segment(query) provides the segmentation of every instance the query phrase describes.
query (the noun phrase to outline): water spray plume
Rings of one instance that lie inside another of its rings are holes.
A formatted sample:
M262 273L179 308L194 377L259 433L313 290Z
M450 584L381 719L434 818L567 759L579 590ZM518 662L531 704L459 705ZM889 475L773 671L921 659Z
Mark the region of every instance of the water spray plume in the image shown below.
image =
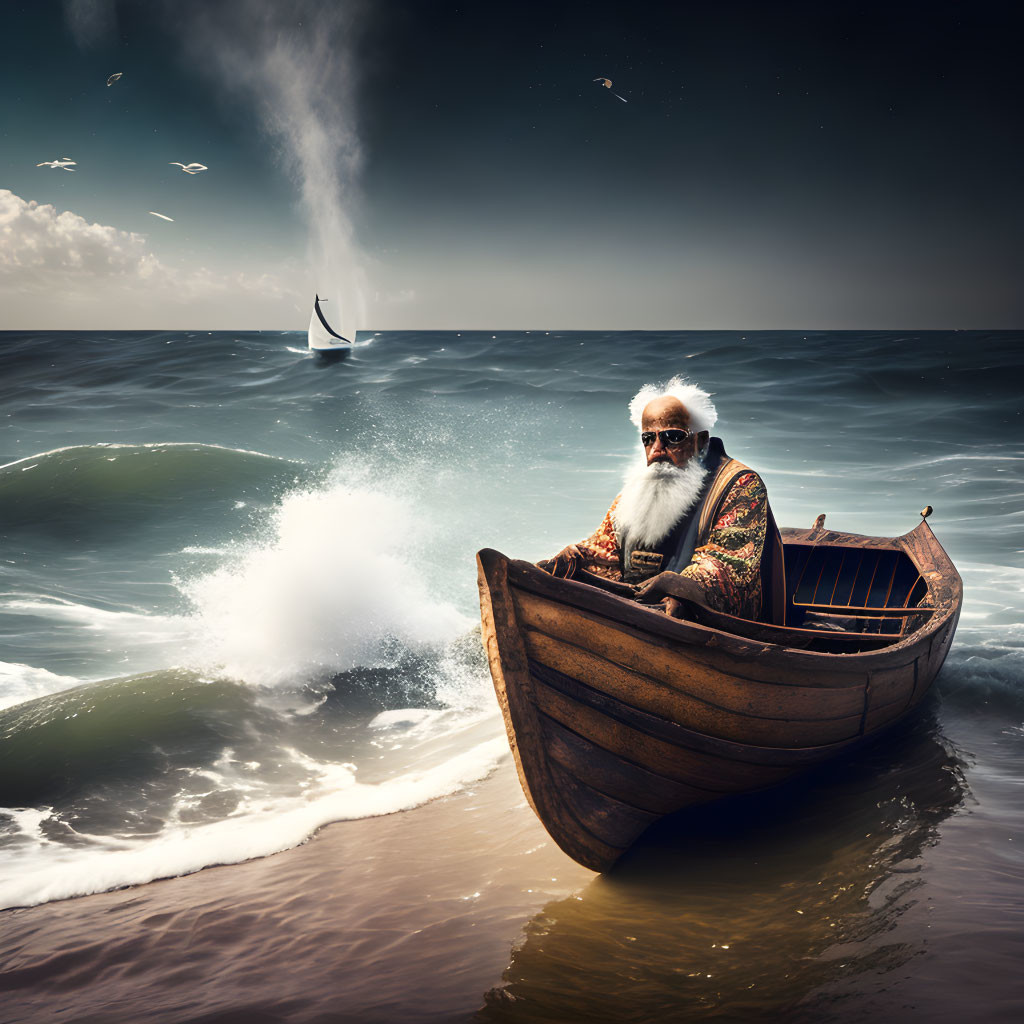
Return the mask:
M337 482L322 489L292 492L283 499L274 516L271 535L264 541L241 546L221 569L182 586L195 609L196 667L256 685L287 687L357 668L389 665L395 642L403 649L443 648L471 628L474 623L431 592L409 549L410 539L418 536L416 519L404 502L385 494Z
M362 22L362 3L314 4L304 0L284 6L269 0L239 0L222 4L189 5L180 26L185 40L219 85L252 101L268 134L277 142L282 162L296 181L309 232L309 275L305 285L310 297L316 292L331 298L334 316L344 325L366 323L364 262L355 237L352 213L359 199L358 176L361 165L361 149L357 130L355 45Z

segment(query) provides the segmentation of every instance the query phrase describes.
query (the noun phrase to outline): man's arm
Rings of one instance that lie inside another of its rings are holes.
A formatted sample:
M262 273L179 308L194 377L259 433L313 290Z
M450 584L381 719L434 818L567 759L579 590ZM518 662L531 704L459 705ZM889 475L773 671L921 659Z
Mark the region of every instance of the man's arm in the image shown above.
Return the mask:
M740 475L725 496L705 544L695 551L692 561L681 573L702 587L707 605L716 610L746 618L757 618L760 612L761 598L760 566L767 529L767 491L757 473L748 472Z

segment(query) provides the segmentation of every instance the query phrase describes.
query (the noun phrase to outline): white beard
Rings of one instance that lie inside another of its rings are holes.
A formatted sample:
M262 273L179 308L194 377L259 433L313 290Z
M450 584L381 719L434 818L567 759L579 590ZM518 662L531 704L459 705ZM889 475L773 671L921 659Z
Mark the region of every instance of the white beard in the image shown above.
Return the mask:
M693 506L698 498L707 473L706 468L694 457L682 469L669 462L657 462L650 465L643 464L628 473L613 519L617 538L620 542L624 534L628 532L633 543L652 546L661 541Z

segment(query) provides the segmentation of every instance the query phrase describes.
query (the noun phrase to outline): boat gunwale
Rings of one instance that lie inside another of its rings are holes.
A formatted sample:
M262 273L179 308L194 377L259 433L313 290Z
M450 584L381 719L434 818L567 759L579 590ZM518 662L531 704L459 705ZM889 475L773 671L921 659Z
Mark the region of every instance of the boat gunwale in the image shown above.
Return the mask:
M856 547L894 550L904 552L922 577L928 572L927 591L935 596L935 604L922 609L929 619L913 632L891 644L869 651L847 652L810 651L765 639L754 639L713 626L689 620L671 618L664 613L586 583L556 578L529 562L510 558L492 549L482 549L477 556L486 562L496 556L508 561L509 584L556 601L580 612L615 621L660 637L697 655L704 648L744 660L752 658L792 664L826 664L857 672L873 670L907 662L909 651L938 634L959 608L963 585L955 568L924 519L911 531L895 539L833 531L781 529L784 543L797 546ZM794 629L757 623L716 612L719 621L734 621L767 632Z

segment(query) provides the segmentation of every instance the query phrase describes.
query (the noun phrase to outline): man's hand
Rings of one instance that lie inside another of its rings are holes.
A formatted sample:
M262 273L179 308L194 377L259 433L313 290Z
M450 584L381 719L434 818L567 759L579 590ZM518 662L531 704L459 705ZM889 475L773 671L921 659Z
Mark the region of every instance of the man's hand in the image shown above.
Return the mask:
M582 562L584 556L576 544L569 544L552 558L538 562L538 566L554 576L563 577L568 575L575 563Z
M553 560L556 564L563 562L567 563L571 560L582 560L584 556L576 544L569 544L554 556Z
M617 559L595 555L587 551L581 550L577 544L570 544L550 559L537 562L538 567L555 576L572 578L571 574L577 568L595 565L613 567L618 567L619 563Z
M671 615L679 612L678 601L690 601L702 605L706 604L703 589L694 581L677 573L665 571L646 581L637 588L636 601L652 603L666 601L666 608Z

